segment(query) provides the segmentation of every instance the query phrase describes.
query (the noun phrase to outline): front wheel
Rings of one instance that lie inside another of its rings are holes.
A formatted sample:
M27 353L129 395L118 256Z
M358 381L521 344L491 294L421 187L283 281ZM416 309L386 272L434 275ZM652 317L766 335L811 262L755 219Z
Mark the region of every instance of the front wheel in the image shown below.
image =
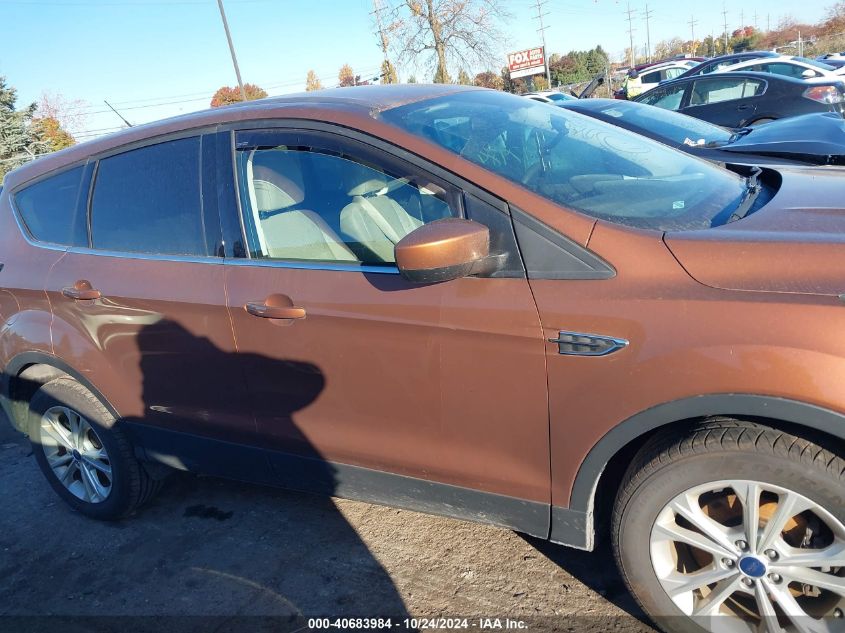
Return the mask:
M29 435L37 463L55 492L76 510L93 518L109 520L122 518L149 499L159 489L161 482L151 478L135 457L129 441L105 406L86 387L69 377L61 377L46 383L34 395L30 403L30 422Z
M808 632L845 631L845 460L809 441L758 424L722 419L700 425L690 433L660 437L645 447L630 467L615 507L613 521L613 547L624 579L643 609L666 631L720 631L738 633L765 631Z

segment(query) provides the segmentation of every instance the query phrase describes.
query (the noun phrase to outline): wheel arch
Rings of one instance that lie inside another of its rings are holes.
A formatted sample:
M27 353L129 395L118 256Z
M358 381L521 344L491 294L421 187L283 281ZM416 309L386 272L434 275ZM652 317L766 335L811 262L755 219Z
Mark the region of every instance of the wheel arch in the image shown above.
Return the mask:
M29 351L20 353L10 359L0 375L0 404L4 405L13 426L23 433L26 433L26 417L28 410L28 401L39 387L60 376L68 376L76 380L97 397L115 418L119 418L118 412L103 394L84 374L56 356L43 352Z
M607 493L614 483L618 484L632 457L654 434L683 425L714 417L727 417L756 420L798 434L810 432L815 435L814 440L845 442L845 414L812 404L773 396L742 394L712 394L681 399L661 404L634 415L614 427L593 446L579 467L571 491L569 509L562 516L573 513L584 517L586 535L583 542L573 543L571 527L563 524L557 525L553 514L551 537L553 541L570 544L586 549L593 549L598 527L606 516L612 502Z

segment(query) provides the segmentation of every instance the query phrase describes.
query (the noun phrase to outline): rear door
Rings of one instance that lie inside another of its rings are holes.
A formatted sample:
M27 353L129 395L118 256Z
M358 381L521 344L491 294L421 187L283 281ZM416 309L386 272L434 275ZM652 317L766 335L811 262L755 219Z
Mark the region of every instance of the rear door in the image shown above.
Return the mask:
M56 355L85 375L103 393L122 416L137 425L147 448L181 460L174 440L198 436L241 442L254 440L254 423L242 400L242 389L234 361L234 343L225 300L223 259L217 251L221 241L214 167L215 137L198 135L155 143L105 156L96 161L88 206L88 245L72 247L50 271L46 287L54 312L53 337ZM188 464L207 471L206 465Z
M682 113L726 127L740 127L752 120L766 89L766 81L732 76L730 73L694 80L686 106L680 110Z
M478 191L467 191L424 167L398 158L375 141L364 142L345 133L272 129L237 132L235 153L242 219L250 246L248 258L227 262L227 293L244 376L258 424L280 481L285 485L442 511L544 534L548 525L549 479L548 415L543 340L538 316L518 253L506 206ZM394 242L418 226L443 218L468 216L489 226L493 235L493 247L501 256L501 269L490 275L428 285L407 283L399 274L392 257Z

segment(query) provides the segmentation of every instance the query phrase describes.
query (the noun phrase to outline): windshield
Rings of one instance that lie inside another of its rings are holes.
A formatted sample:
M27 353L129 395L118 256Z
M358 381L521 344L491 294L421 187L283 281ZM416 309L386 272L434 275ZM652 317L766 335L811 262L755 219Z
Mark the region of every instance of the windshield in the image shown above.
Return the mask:
M733 173L631 132L562 108L556 108L502 92L481 90L465 92L402 106L381 113L386 121L437 144L552 201L594 217L632 226L662 230L678 230L704 228L720 223L740 201L744 192L744 181Z
M572 96L561 93L551 93L544 96L553 101L564 101L575 100L576 98Z
M734 135L725 129L702 120L662 108L632 102L616 101L594 109L610 119L617 119L680 145L696 146L707 145L711 146L728 144Z

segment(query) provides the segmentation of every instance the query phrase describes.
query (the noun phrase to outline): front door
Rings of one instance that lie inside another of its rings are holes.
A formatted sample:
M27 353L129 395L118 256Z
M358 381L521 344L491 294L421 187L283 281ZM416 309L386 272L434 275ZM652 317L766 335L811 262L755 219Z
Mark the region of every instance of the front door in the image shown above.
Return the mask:
M310 488L323 476L322 488L342 496L383 497L392 503L419 507L429 501L458 515L465 494L486 493L486 498L474 497L475 518L543 533L546 529L549 492L548 412L543 343L537 312L516 249L507 213L385 152L336 134L296 131L262 130L237 133L235 161L243 219L251 257L227 262L227 292L237 344L260 433L264 434L279 476L288 485ZM393 260L393 244L416 227L442 218L468 215L493 229L493 244L504 254L498 276L467 278L439 284L414 285L401 278ZM520 505L536 513L529 527L508 514ZM385 487L381 473L396 474ZM327 472L313 465L333 464Z

